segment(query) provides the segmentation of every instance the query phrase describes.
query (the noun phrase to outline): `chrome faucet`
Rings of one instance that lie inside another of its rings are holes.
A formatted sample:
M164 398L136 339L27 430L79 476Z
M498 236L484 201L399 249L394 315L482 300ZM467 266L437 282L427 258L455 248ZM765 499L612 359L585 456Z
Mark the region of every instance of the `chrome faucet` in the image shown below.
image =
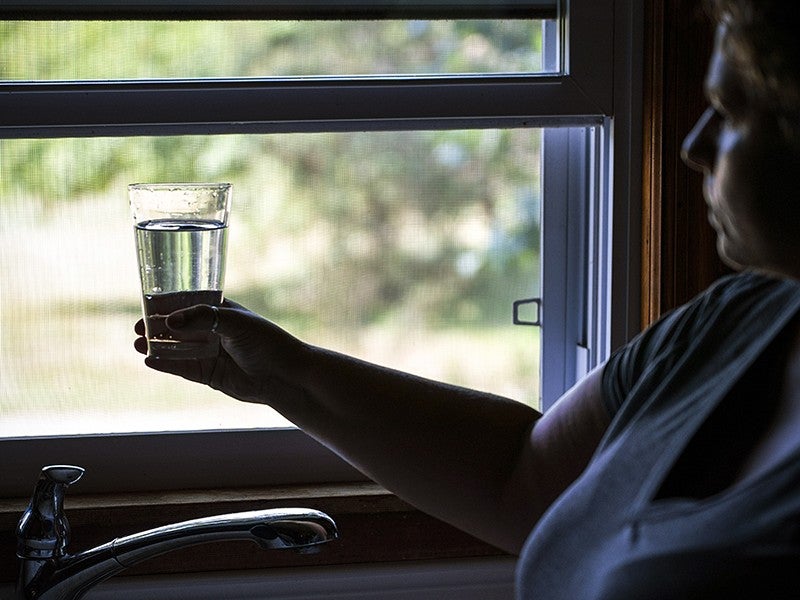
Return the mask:
M329 516L319 511L299 508L271 509L228 514L185 521L118 538L94 548L74 554L68 554L69 526L62 506L66 488L80 479L85 471L80 466L54 465L43 468L29 504L17 526L18 556L20 567L16 596L20 600L77 600L96 584L144 560L182 547L219 540L249 539L266 549L293 548L302 552L313 551L320 544L337 538L336 525Z

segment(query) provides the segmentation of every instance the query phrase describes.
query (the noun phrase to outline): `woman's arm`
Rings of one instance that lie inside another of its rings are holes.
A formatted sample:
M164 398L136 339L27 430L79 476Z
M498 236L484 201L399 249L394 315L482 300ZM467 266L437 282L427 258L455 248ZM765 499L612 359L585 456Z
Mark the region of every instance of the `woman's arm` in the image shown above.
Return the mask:
M229 301L218 312L219 357L211 359L183 360L146 359L147 366L206 384L240 400L267 404L385 487L418 508L509 551L517 553L539 516L584 468L609 421L600 398L599 369L574 388L545 416L513 400L425 379L303 343L270 322ZM198 306L171 314L167 322L176 337L210 331L216 315L209 306ZM135 346L144 352L145 340L139 337ZM144 333L140 322L136 333Z

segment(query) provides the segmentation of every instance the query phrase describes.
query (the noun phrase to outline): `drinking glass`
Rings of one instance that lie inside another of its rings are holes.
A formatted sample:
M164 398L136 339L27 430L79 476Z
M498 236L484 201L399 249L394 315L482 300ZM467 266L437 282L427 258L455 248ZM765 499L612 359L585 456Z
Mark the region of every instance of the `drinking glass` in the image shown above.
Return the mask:
M178 309L198 304L221 305L225 270L227 233L232 187L230 183L137 183L128 186L129 198L134 220L134 226L142 293L142 302L149 356L172 359L205 357L216 354L218 341L215 336L204 335L202 339L182 341L173 338L165 323L167 315Z

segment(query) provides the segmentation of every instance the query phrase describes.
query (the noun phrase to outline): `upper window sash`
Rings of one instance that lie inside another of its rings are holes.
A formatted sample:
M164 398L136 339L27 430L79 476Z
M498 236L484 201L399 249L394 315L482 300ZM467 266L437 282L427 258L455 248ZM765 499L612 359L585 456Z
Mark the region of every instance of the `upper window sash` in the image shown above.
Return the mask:
M525 126L571 124L596 124L613 114L613 29L597 25L611 20L612 0L563 0L570 17L559 19L561 49L557 75L513 75L277 78L120 81L32 82L0 82L0 137L46 137L128 135L154 135L396 129L477 126ZM435 2L399 3L386 1L379 3L394 18L397 11L447 9L450 17L464 18L479 7L497 16L510 7L526 9L529 17L544 5L556 15L561 8L553 2ZM19 18L23 16L79 18L69 7L90 9L89 2L78 3L55 0L30 0L0 7L0 18ZM349 18L365 17L376 5L317 0L295 3L314 18L335 7ZM99 11L152 17L151 7L176 8L176 3L148 1L118 2L108 0L90 3ZM277 15L289 2L248 2L264 15ZM216 10L234 10L232 0L191 3L179 6L214 6Z

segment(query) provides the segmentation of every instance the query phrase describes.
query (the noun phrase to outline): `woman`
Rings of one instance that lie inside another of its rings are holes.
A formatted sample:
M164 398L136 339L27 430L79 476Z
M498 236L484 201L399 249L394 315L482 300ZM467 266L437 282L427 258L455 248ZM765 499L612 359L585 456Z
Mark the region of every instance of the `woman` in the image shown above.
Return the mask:
M508 399L426 380L305 344L264 319L229 301L220 309L198 306L171 314L167 322L177 336L214 331L221 339L220 357L202 361L145 360L150 367L201 382L241 400L268 404L380 483L414 505L511 552L519 553L518 596L527 599L800 597L800 340L797 315L800 310L800 210L793 175L800 171L800 53L796 36L799 24L792 1L718 0L712 4L718 32L706 83L709 108L687 138L684 153L689 164L703 172L710 220L717 232L720 256L743 273L720 281L694 301L665 317L572 388L544 415ZM144 353L147 344L140 336L135 347Z

